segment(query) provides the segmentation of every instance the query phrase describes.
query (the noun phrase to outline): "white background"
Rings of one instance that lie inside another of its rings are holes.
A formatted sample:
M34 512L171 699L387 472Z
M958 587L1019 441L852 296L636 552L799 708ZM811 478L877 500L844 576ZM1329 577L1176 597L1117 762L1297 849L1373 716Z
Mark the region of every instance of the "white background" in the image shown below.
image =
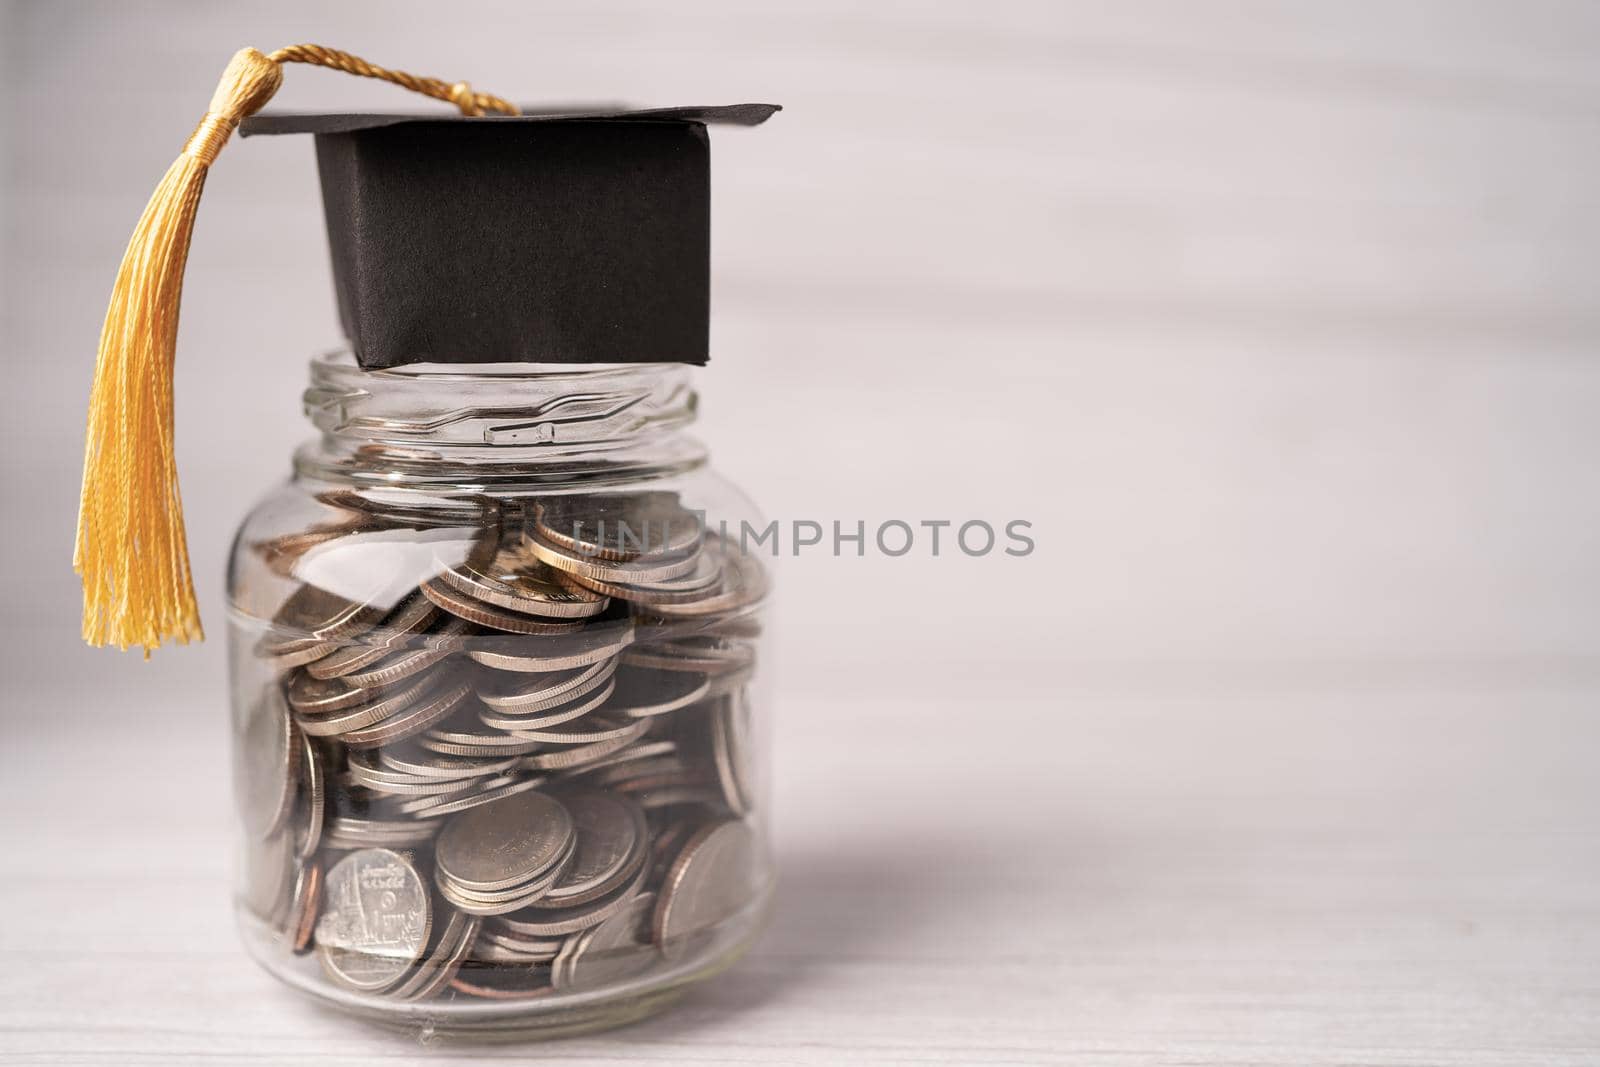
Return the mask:
M0 927L0 1055L125 1058L132 1050L294 1048L309 1026L320 1048L358 1061L381 1038L309 1012L248 967L226 928L224 661L221 641L140 660L79 647L71 549L85 399L104 301L127 233L235 48L316 41L518 99L786 105L765 128L714 131L714 318L699 430L723 470L781 520L1030 519L1038 548L1028 559L802 555L781 569L777 824L787 886L772 934L748 964L665 1022L563 1047L563 1055L1148 1061L1584 1062L1600 1043L1594 696L1600 675L1600 361L1600 7L1575 3L391 4L10 3L3 10L5 471L0 902L30 913ZM185 292L178 375L179 460L203 613L220 637L223 563L234 524L309 430L298 414L306 357L338 342L310 141L275 137L232 144L207 184ZM277 107L402 109L417 104L392 87L291 67ZM117 835L101 884L62 869Z

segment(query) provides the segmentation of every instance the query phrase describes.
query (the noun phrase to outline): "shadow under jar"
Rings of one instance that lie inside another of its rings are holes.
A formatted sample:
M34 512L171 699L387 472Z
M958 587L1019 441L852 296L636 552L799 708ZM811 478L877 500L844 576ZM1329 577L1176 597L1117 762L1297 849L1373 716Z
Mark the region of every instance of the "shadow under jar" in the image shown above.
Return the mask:
M275 976L344 1009L387 1022L439 1031L550 1035L624 1023L658 1010L691 983L733 963L760 929L774 883L764 818L766 709L760 652L768 578L753 539L764 527L743 495L708 469L704 448L681 432L696 409L688 369L671 363L576 369L523 364L361 371L346 354L314 360L305 410L322 435L296 452L293 479L257 504L238 532L229 577L234 776L242 850L236 910L248 950Z

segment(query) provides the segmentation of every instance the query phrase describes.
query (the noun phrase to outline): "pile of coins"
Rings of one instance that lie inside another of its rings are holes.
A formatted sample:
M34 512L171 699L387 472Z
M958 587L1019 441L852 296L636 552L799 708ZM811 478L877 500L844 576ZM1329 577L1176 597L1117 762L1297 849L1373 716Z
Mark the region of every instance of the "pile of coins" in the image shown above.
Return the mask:
M278 932L292 952L315 955L328 979L354 992L415 1001L433 998L524 999L643 977L708 945L721 925L757 903L766 877L754 831L749 697L765 580L760 563L725 543L669 492L576 494L409 509L343 490L323 495L331 520L254 546L272 573L299 582L249 649L263 683L248 703L236 739L236 788L247 840L243 906ZM431 548L428 565L398 582L377 562ZM390 592L379 599L351 594L355 577Z

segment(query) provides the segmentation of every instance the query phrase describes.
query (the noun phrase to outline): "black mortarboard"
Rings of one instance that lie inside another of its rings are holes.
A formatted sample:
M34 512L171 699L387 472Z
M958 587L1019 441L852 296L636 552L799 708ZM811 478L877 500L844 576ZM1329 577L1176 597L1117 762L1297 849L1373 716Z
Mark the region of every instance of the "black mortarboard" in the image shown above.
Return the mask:
M709 267L709 156L706 123L757 125L779 109L772 104L484 117L361 114L259 115L242 123L242 134L314 134L341 321L360 365L371 370L419 362L705 363L708 357Z

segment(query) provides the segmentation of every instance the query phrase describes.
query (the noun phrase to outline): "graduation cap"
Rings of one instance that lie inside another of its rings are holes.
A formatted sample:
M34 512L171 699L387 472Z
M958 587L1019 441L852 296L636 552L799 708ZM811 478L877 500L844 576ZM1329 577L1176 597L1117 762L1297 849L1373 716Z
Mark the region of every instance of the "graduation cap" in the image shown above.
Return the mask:
M103 327L91 399L74 566L84 584L83 637L91 644L143 645L146 653L168 638L184 642L202 637L189 569L173 449L172 375L181 282L198 201L208 168L236 128L246 135L307 133L315 138L340 320L359 364L369 370L419 363L706 363L709 299L709 124L757 125L779 109L771 104L534 114L468 86L385 69L342 51L300 44L269 54L246 48L232 59L205 116L153 195L124 254ZM298 61L380 79L457 106L458 115L255 115L280 86L284 65Z
M271 115L246 120L242 135L311 133L315 138L340 317L356 359L363 368L387 368L415 362L705 363L708 357L709 265L709 123L759 124L778 109L772 105L746 105L481 118L380 115Z

